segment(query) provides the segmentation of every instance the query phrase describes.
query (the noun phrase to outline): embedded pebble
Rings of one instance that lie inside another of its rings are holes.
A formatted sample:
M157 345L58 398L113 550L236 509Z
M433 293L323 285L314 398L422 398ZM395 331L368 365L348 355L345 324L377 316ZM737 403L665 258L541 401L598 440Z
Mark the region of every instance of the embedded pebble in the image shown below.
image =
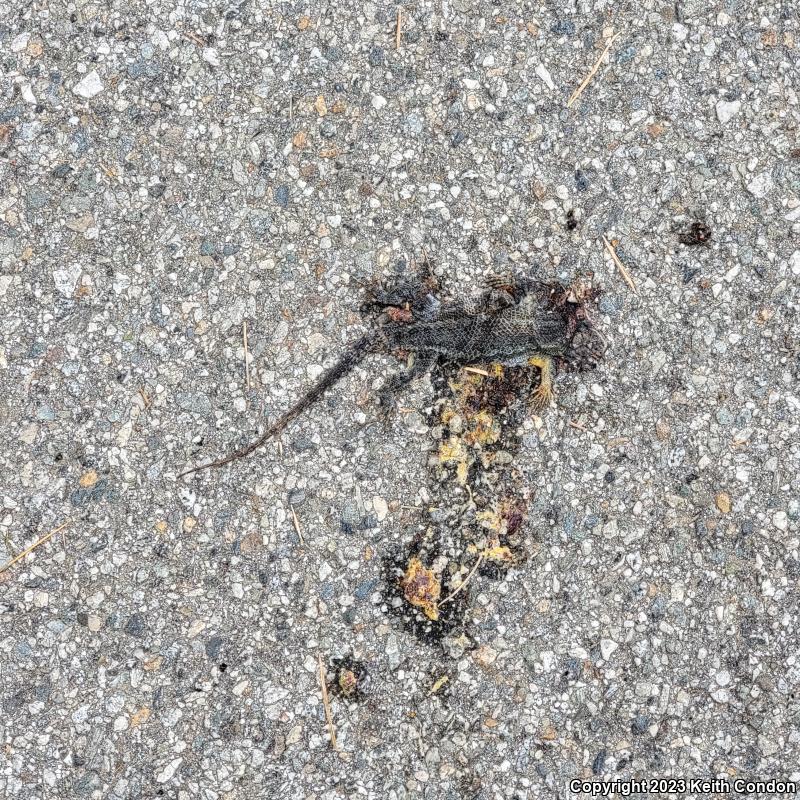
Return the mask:
M771 173L765 171L757 175L747 183L747 188L749 192L758 198L764 198L774 189L774 181Z
M93 70L85 75L72 89L75 94L86 99L91 99L104 91L104 86L96 70Z
M82 273L82 267L78 264L72 264L70 265L53 271L53 277L56 290L66 297L71 297L75 291L77 283Z
M715 107L717 117L721 124L725 124L731 120L734 116L738 114L741 108L741 103L739 100L731 101L726 101L722 100L717 102Z
M388 512L388 505L385 499L379 496L374 496L372 502L373 508L377 516L378 521L381 522L386 519Z
M555 85L550 74L545 65L540 63L536 68L536 73L547 86L551 90L555 90Z
M614 641L610 639L604 638L600 642L601 657L606 660L618 649L619 645Z

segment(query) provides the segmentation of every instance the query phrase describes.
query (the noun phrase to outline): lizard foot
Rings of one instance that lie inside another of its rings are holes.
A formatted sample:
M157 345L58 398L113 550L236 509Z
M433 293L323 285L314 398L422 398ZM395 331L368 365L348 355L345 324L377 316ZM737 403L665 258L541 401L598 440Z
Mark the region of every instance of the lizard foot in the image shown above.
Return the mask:
M535 411L540 411L544 409L552 403L554 398L553 388L553 359L547 356L535 356L529 359L528 363L540 369L540 384L534 392L532 399L532 405Z
M531 402L533 409L537 411L542 411L546 408L551 405L554 399L554 394L551 387L543 384L542 384L534 391Z
M500 310L518 304L530 293L536 288L542 286L541 282L519 272L509 270L499 273L491 273L484 278L486 289L483 296L487 310Z

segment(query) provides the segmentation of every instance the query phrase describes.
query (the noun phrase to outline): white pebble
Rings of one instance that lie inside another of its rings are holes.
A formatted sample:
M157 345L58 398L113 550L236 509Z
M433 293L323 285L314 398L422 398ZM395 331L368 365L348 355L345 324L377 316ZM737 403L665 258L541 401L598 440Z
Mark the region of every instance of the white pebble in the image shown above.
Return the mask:
M176 758L167 765L164 768L161 772L156 775L156 781L159 783L166 783L173 777L181 765L183 760L182 758Z
M375 495L372 500L373 508L379 521L383 521L386 517L388 513L388 506L384 498Z
M556 87L549 72L545 66L540 63L536 68L536 73L540 78L548 87L551 91Z
M21 95L24 101L29 104L34 105L38 102L32 90L30 83L25 82L21 86Z
M101 93L105 88L96 70L93 71L84 76L82 80L72 88L73 93L86 99L90 99Z
M601 655L604 660L608 660L608 658L618 649L618 645L614 640L603 638L605 639L601 639L600 644Z
M778 530L782 531L786 531L788 526L788 521L786 512L782 511L778 511L773 514L772 519L772 523Z
M725 124L739 112L741 108L741 102L737 100L730 102L722 100L716 103L716 115L721 124Z
M711 692L712 698L717 702L721 704L725 704L729 702L730 698L730 694L728 690L724 688L720 688Z
M11 41L10 48L12 52L21 52L27 47L30 37L30 33L21 33Z
M53 271L54 284L57 291L65 297L71 297L74 292L76 284L81 275L82 270L79 264L73 264L73 265Z
M685 41L688 35L689 29L681 23L677 23L672 26L672 32L674 37L676 41Z
M727 272L724 277L725 281L729 283L733 281L738 275L741 269L740 265L736 264Z
M773 190L774 183L770 172L762 172L756 176L747 184L747 188L750 193L759 198L764 198Z
M589 655L586 649L577 643L571 643L569 650L569 654L573 657L582 660L588 659Z

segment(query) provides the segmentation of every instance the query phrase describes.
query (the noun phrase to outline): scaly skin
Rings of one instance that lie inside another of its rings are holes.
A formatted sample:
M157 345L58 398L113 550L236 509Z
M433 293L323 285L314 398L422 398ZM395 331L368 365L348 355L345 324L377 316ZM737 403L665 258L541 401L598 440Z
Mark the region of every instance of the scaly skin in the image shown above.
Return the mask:
M400 350L416 354L414 366L406 372L392 376L382 394L383 405L390 406L394 394L416 377L425 373L438 361L461 365L500 363L528 363L541 369L541 382L533 397L533 407L540 411L553 401L554 357L563 356L570 347L570 335L565 317L527 294L534 283L521 284L507 279L494 279L479 308L471 309L455 304L441 304L424 289L415 295L405 282L400 296L384 290L375 302L379 305L393 307L395 312L387 314L373 332L361 338L286 412L250 444L224 457L180 473L179 477L210 468L217 468L248 456L286 428L289 423L310 407L372 352ZM398 314L394 303L398 301L407 311Z

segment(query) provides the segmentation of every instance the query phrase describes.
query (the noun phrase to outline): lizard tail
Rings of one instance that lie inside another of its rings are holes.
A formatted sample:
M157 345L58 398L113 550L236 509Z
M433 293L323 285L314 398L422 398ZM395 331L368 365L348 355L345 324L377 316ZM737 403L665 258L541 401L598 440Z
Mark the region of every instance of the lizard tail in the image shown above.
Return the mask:
M362 337L332 366L323 372L317 381L300 400L264 431L257 439L240 449L226 456L211 462L194 467L179 474L178 478L200 471L221 466L248 456L262 446L274 436L284 430L287 425L316 402L341 379L356 367L372 350L377 338L374 333Z

